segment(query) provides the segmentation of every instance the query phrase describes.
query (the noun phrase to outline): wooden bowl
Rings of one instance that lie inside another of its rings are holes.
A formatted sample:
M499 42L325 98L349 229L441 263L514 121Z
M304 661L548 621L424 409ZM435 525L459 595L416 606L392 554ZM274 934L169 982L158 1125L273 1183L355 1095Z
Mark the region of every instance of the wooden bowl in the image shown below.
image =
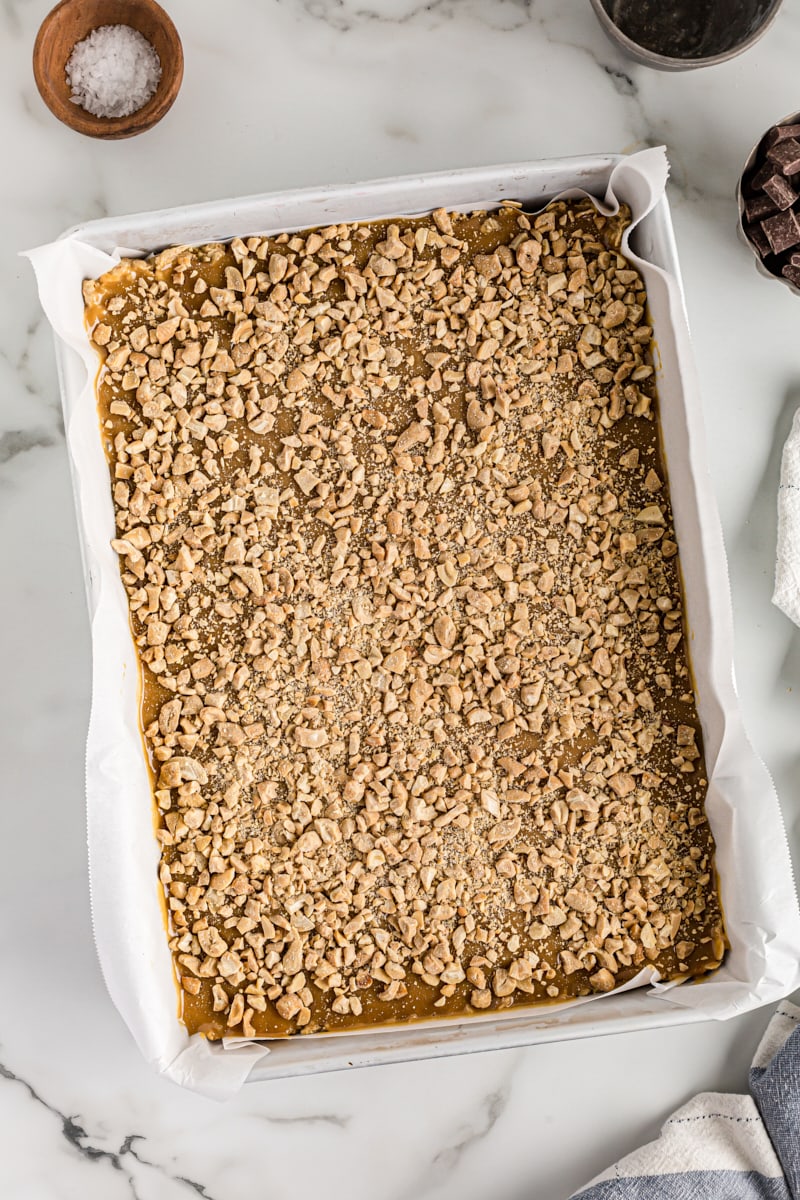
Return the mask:
M62 0L45 18L38 32L33 53L33 67L36 83L43 100L54 115L73 130L88 136L106 139L127 138L152 128L170 109L179 91L183 75L183 53L181 41L171 19L155 0ZM151 44L159 56L162 74L155 95L137 111L125 117L97 117L71 100L71 93L66 74L66 65L75 45L97 27L118 24L130 26L140 32Z

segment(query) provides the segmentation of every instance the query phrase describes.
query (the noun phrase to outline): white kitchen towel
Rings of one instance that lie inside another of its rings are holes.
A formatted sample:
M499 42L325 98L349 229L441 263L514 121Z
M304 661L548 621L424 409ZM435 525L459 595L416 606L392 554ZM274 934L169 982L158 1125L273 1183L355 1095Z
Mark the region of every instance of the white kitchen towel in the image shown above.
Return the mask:
M800 409L794 416L792 428L783 450L778 498L778 527L775 581L773 601L795 624L800 625Z
M717 1093L701 1093L671 1116L663 1126L660 1138L627 1156L573 1196L572 1200L800 1200L800 1008L786 1001L779 1006L756 1053L750 1072L748 1096Z

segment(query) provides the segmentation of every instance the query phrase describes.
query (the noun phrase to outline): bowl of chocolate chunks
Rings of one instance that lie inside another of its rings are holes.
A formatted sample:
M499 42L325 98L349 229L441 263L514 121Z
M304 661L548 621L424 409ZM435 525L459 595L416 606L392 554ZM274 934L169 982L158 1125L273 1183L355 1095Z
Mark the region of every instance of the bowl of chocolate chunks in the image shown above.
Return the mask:
M737 189L740 233L751 249L763 274L780 280L796 293L800 295L800 111L785 118L770 128L750 154Z

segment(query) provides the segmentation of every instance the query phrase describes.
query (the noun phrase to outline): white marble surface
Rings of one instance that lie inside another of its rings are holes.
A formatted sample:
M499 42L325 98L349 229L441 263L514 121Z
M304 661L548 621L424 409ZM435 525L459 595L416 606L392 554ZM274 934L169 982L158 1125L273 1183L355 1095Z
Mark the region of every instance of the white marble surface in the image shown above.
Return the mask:
M605 42L586 0L228 0L172 0L167 5L185 41L186 76L179 102L160 128L131 142L105 144L82 139L56 123L37 97L30 68L30 49L47 0L1 0L0 5L0 126L4 156L0 290L0 624L4 670L0 722L3 829L0 881L0 1195L29 1200L177 1200L194 1195L216 1200L283 1200L301 1193L332 1198L562 1200L597 1171L651 1135L672 1108L700 1089L743 1089L748 1062L769 1013L757 1013L726 1023L252 1086L224 1107L186 1093L150 1074L106 995L92 945L86 878L82 761L89 700L88 632L52 351L27 265L14 255L88 217L290 186L667 142L674 167L671 195L704 394L711 461L730 557L737 635L736 667L748 728L776 778L795 854L800 847L800 634L770 604L779 448L800 399L800 301L757 275L735 235L735 176L752 143L773 120L799 107L800 1L788 0L772 32L748 55L721 68L673 77L629 65Z

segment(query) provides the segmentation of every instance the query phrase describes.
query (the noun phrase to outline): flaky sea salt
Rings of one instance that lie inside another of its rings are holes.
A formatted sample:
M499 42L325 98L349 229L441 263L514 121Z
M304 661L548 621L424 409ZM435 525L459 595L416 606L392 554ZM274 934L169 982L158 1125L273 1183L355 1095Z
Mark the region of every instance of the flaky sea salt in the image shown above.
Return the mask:
M72 92L71 99L93 115L101 117L124 117L138 111L154 95L161 77L161 65L159 57L151 43L138 31L126 24L99 26L74 47L66 66L67 78Z

